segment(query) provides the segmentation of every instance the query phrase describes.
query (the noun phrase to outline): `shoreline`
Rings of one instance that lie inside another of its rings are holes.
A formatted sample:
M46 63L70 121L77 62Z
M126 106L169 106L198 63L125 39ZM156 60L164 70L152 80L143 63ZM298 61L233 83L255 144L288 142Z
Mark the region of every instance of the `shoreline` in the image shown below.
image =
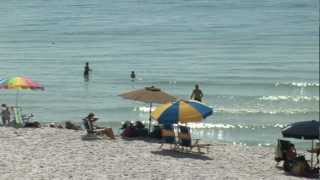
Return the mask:
M87 141L81 140L81 136L86 132L82 130L77 131L73 130L44 127L32 129L33 128L22 128L18 129L9 127L0 127L0 179L306 179L288 175L282 170L276 167L276 163L274 160L274 148L251 146L245 146L217 143L213 143L209 153L203 155L186 153L181 153L169 150L167 145L164 149L159 149L160 144L141 140L124 140L119 137L115 140L104 139Z

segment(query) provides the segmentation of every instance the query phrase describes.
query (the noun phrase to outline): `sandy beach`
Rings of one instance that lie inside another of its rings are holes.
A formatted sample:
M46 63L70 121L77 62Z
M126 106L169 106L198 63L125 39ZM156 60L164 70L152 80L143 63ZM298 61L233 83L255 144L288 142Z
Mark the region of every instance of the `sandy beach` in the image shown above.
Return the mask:
M45 127L33 129L25 128L18 129L7 127L0 127L0 180L11 179L112 179L202 179L227 179L231 180L242 179L304 179L285 174L283 171L275 167L274 154L273 148L259 147L248 147L236 145L215 143L210 149L210 153L204 155L200 155L187 153L181 153L159 148L159 144L154 142L149 142L142 140L124 140L118 137L115 141L107 139L86 141L81 140L81 135L86 133L83 131L78 131Z

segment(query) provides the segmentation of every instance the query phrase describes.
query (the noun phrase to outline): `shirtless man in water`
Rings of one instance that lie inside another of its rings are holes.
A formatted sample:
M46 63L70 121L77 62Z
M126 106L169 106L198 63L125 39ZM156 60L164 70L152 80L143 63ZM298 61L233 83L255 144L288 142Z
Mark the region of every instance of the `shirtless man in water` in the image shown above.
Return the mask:
M196 83L195 88L192 93L190 98L200 102L202 101L203 94L201 90L199 89L199 85L197 84Z

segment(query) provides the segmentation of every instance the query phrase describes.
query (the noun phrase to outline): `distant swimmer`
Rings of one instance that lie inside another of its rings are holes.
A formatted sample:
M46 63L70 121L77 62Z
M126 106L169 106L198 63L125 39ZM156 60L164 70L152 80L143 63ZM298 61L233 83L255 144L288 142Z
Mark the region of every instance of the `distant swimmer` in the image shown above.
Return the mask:
M130 78L131 76L131 81L135 81L136 75L134 71L131 71Z
M86 64L84 68L84 77L87 82L89 79L90 72L93 70L91 68L90 70L89 63L90 62L86 62Z
M203 95L202 91L199 89L199 85L197 84L196 83L195 88L192 93L190 98L200 102L202 101Z

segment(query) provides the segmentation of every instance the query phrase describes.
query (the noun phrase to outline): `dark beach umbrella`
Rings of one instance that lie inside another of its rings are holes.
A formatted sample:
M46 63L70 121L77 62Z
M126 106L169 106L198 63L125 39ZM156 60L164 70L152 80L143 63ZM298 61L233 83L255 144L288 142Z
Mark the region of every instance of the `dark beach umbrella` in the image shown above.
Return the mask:
M177 97L171 95L164 92L160 89L153 86L149 87L146 87L142 89L132 91L121 94L118 96L124 97L122 98L138 101L148 103L150 104L149 121L149 132L150 134L151 120L151 113L152 103L157 103L161 104L174 101L177 100Z
M317 121L314 120L310 121L306 121L293 123L289 125L282 130L282 135L285 137L289 138L306 139L310 140L319 139L319 135L320 121Z

